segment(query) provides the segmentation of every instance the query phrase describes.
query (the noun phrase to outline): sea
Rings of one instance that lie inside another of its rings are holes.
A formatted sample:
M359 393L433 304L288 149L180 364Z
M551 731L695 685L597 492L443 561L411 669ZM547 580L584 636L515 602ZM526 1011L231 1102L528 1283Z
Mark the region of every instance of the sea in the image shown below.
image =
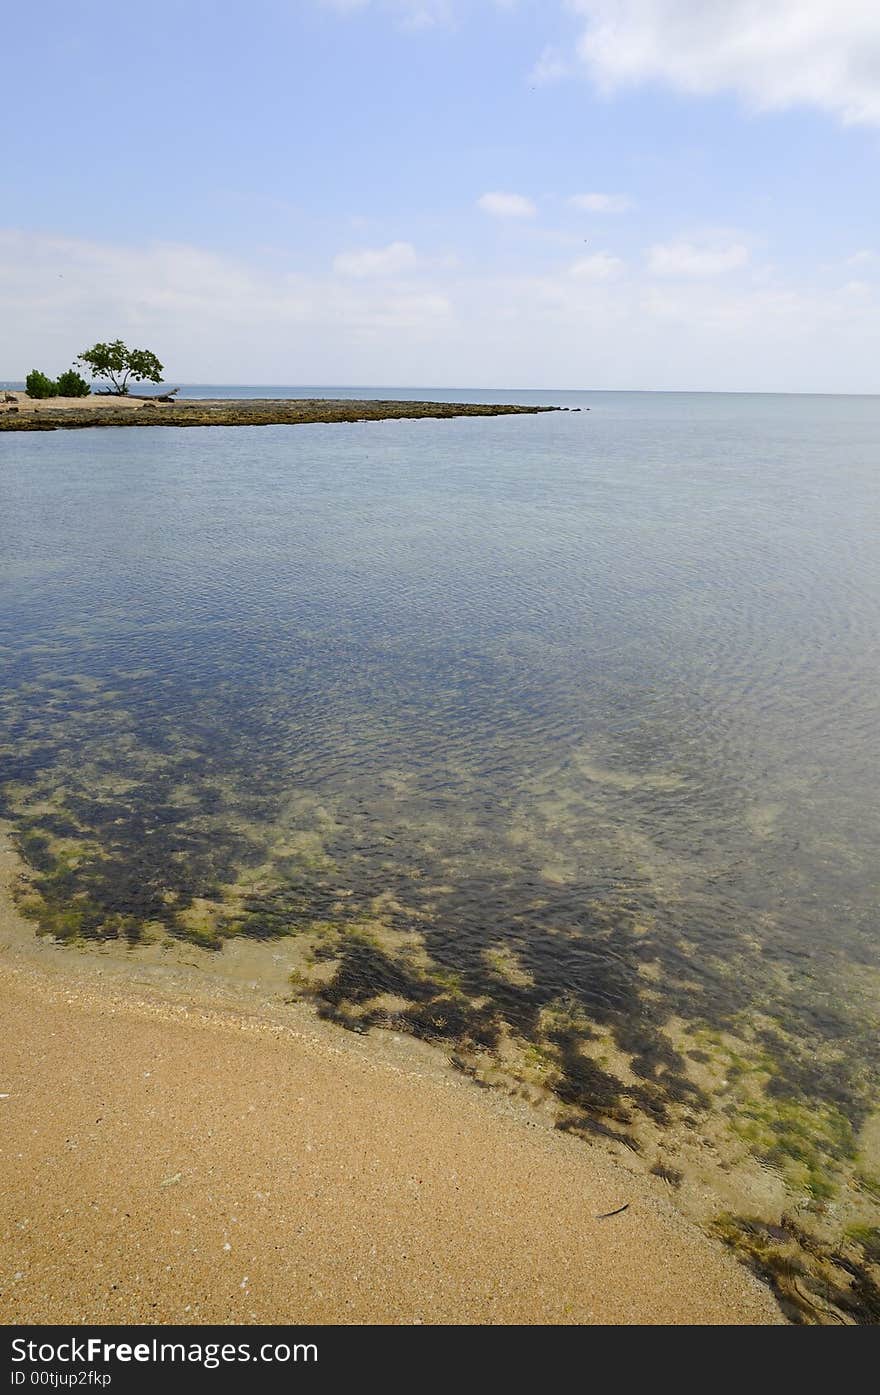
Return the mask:
M880 856L880 397L198 385L180 396L407 398L580 408L531 416L250 427L102 429L0 435L0 812L29 871L18 899L35 933L79 953L195 955L209 973L242 961L269 1003L301 998L344 1031L408 1033L439 1048L465 1076L521 1096L556 1125L644 1170L769 1281L797 1321L880 1320Z

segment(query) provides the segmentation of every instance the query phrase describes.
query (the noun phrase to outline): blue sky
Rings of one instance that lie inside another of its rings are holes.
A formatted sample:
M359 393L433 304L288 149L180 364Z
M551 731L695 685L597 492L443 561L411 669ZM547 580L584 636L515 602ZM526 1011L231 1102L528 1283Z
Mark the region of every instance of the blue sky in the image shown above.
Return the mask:
M145 12L47 0L36 24L22 7L4 16L4 139L0 219L0 376L19 379L34 364L56 373L91 341L115 336L156 349L174 381L838 391L880 391L880 248L877 165L880 148L880 7L872 0L392 0L253 0L251 4L154 3Z

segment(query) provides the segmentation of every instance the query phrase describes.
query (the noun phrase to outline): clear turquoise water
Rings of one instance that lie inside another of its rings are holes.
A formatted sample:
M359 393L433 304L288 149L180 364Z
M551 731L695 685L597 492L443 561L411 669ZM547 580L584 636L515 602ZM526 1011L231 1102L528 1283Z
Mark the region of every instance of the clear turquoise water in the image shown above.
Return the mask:
M729 1050L729 1033L760 1075L760 1094L819 1118L809 1162L793 1158L790 1122L760 1120L750 1148L818 1208L852 1167L869 1168L859 1141L877 1103L878 861L877 735L880 716L880 399L695 394L493 393L304 388L301 394L528 401L591 409L533 417L295 427L103 430L0 436L0 770L6 810L34 867L37 923L65 939L166 935L220 946L231 934L299 941L319 1010L352 1026L391 1025L451 1043L465 1063L527 1042L569 1126L627 1135L641 1119L698 1121L719 1106L698 1059ZM751 1105L734 1098L726 1114L739 1125ZM245 389L206 387L193 395L245 395Z

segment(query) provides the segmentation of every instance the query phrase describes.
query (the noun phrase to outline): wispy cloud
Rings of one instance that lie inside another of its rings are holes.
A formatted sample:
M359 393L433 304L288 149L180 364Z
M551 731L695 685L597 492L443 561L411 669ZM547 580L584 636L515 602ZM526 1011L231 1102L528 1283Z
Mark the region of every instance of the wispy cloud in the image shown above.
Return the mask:
M508 218L529 218L536 215L536 206L532 200L520 194L496 191L484 193L477 201L479 207L488 214L495 217Z
M402 241L395 241L383 248L367 249L340 253L334 258L333 269L337 274L355 278L388 277L402 276L414 272L418 265L418 257L412 244Z
M53 372L63 369L87 343L118 336L153 347L175 375L201 376L203 381L315 381L315 373L332 382L334 364L347 357L352 371L368 372L377 343L391 356L404 359L426 345L437 345L454 312L444 285L429 277L396 281L380 274L359 278L343 274L309 275L253 260L237 259L185 244L119 245L0 229L0 372L19 379L36 363Z
M576 260L569 269L569 274L577 279L602 282L614 279L623 271L624 263L621 259L609 253L600 251Z
M387 11L405 28L418 29L425 29L449 22L452 16L451 0L319 0L325 8L335 10L341 14L352 14L366 9L371 6Z
M579 58L596 83L607 92L628 85L658 81L685 93L706 94L734 91L753 108L770 109L806 104L832 112L845 122L880 124L880 6L873 0L671 0L568 0L570 8L588 22L578 45Z
M627 264L610 249L573 260L560 249L546 255L544 270L498 273L483 266L466 269L445 257L423 256L407 275L309 274L286 266L277 252L266 258L232 258L198 246L164 243L125 245L0 230L0 376L20 379L33 365L55 374L88 343L117 336L156 349L175 381L228 382L473 383L488 386L575 386L874 391L880 357L880 292L864 278L823 287L778 279L764 266L765 278L720 274L742 259L729 251L746 243L666 242L660 266L675 273L660 280L643 262Z
M633 200L626 195L594 192L575 195L569 199L569 203L574 207L582 211L592 213L620 213L630 210L634 205Z
M371 9L390 14L405 28L416 29L425 29L452 23L473 8L475 0L316 0L322 7L336 11L343 15ZM481 0L490 8L501 11L514 10L519 0Z
M749 259L748 249L743 243L711 244L700 245L689 241L682 240L656 244L648 250L648 269L652 275L671 278L696 279L712 278L743 267Z
M574 66L570 57L557 45L547 45L542 52L529 75L530 81L535 84L542 85L551 84L571 75Z

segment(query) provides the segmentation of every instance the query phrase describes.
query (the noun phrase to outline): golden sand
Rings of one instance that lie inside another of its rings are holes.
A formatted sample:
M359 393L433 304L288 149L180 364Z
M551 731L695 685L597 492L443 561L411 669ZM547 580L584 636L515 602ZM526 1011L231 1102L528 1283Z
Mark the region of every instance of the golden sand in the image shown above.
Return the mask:
M427 1323L776 1323L782 1320L769 1292L640 1176L572 1137L560 1135L526 1107L457 1075L438 1051L386 1034L353 1038L296 1010L256 1016L143 983L97 956L35 944L6 898L0 904L0 1322ZM605 1220L597 1216L626 1204L629 1209Z

